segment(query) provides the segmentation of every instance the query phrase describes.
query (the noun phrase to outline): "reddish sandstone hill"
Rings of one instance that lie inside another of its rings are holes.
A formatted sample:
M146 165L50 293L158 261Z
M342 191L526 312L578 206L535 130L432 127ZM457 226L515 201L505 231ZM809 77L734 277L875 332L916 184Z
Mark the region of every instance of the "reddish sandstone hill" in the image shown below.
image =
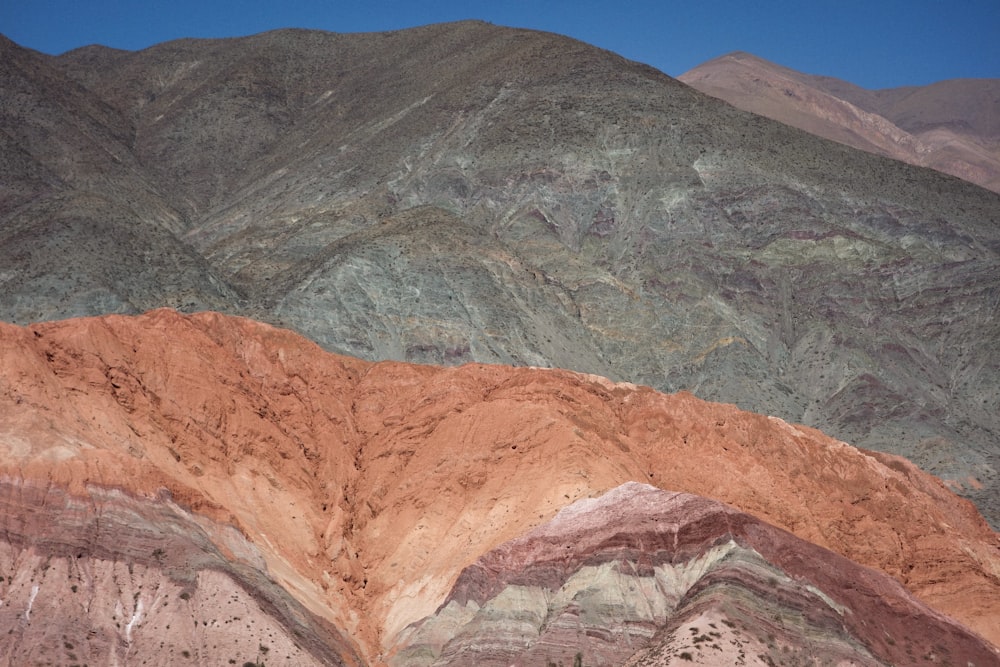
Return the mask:
M263 660L270 664L380 664L394 654L409 625L432 614L446 600L461 571L490 549L524 535L576 499L595 497L630 480L717 499L854 561L886 572L930 606L961 621L994 643L1000 642L1000 542L971 505L901 458L858 450L815 431L735 408L565 371L472 365L449 369L389 362L375 364L328 353L290 331L211 313L187 316L163 309L138 317L116 316L0 328L0 536L0 627L13 635L0 657L15 663L63 654L138 664L170 655L207 664Z

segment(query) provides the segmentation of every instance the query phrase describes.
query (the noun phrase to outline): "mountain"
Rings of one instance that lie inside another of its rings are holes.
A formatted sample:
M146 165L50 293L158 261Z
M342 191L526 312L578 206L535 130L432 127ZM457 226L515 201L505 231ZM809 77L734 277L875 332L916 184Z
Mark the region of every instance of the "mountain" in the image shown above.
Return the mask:
M139 313L158 306L225 311L291 327L333 351L368 359L458 364L470 361L565 368L721 401L822 429L853 444L906 456L974 501L993 525L1000 525L1000 348L1000 303L1000 196L959 180L852 149L736 109L640 64L560 36L465 22L388 33L348 35L289 30L230 40L182 40L131 53L93 46L50 58L4 40L0 103L6 171L0 218L0 315L13 324L101 313Z
M817 135L858 148L953 175L1000 193L1000 79L970 79L948 80L924 86L895 88L871 91L834 78L803 74L743 52L736 52L711 60L681 75L678 79L699 90L748 111L766 116Z
M0 537L0 627L8 638L0 649L4 665L50 660L103 665L193 661L198 664L492 664L517 652L527 661L629 664L718 664L720 654L758 664L813 652L866 664L1000 664L994 642L1000 641L1000 541L970 504L902 458L855 449L814 430L736 408L567 371L473 364L452 368L365 361L328 353L294 333L245 319L161 310L137 317L111 316L0 328Z

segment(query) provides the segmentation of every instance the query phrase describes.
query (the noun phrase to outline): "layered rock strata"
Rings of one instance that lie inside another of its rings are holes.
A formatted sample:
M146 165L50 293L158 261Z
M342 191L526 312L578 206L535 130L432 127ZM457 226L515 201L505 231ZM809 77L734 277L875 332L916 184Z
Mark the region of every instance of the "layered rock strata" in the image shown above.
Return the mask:
M434 613L475 557L530 531L573 501L598 495L631 480L718 499L852 560L888 573L926 603L995 641L999 639L1000 543L972 506L903 459L856 449L810 429L723 405L565 371L475 365L451 368L368 362L330 354L290 331L212 313L185 316L163 309L138 317L114 316L0 328L0 468L15 489L47 488L43 495L16 489L5 521L10 540L30 546L30 568L9 570L18 583L9 623L20 623L28 606L37 622L45 559L60 563L65 552L39 547L52 541L43 525L23 518L58 510L59 522L116 527L110 535L150 534L133 544L123 538L111 556L78 552L115 574L127 561L164 575L115 589L92 608L99 633L126 626L142 604L190 585L210 563L209 590L242 586L269 616L268 632L322 662L312 643L317 636L348 664L355 653L370 664L382 664L407 626ZM195 546L176 549L198 555L185 579L157 560L155 552L166 536L193 531ZM46 600L76 605L75 594L55 591L77 584L71 575L45 578ZM100 510L121 495L130 498L117 524L100 523ZM174 651L205 651L215 643L176 639ZM136 594L141 594L117 614L111 598ZM142 641L143 624L133 624L133 642ZM84 621L79 612L48 610ZM213 566L220 552L231 564Z
M58 481L4 477L0 484L0 626L7 630L0 651L0 665L49 664L209 664L362 665L355 644L339 630L309 610L269 575L263 556L233 525L221 524L176 505L165 491L155 497L139 497L118 489L94 485L72 495ZM129 480L123 478L118 486L129 489Z
M914 664L917 660L977 665L998 664L1000 653L982 639L915 600L897 582L717 502L630 482L597 498L577 501L522 537L498 546L463 571L444 604L432 615L405 630L390 665L516 665L627 664L631 666L680 664L727 665L815 664L860 665Z

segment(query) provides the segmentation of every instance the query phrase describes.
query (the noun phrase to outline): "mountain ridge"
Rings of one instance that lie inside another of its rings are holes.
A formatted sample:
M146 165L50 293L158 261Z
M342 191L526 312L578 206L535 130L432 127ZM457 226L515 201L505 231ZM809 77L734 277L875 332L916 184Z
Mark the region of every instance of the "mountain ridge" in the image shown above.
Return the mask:
M954 175L996 192L1000 188L1000 79L953 79L927 85L875 90L869 90L832 77L804 74L744 52L734 52L711 60L681 75L679 79L700 90L737 106L854 147Z

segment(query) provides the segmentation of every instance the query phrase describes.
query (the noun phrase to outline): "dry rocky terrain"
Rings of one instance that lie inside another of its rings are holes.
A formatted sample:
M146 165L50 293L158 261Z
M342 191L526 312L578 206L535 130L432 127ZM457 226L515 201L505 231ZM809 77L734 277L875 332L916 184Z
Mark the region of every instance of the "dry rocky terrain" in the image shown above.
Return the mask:
M556 35L465 22L380 34L346 35L290 30L231 40L180 40L133 53L92 46L51 58L0 40L0 140L4 141L0 202L0 318L15 324L101 313L138 313L160 306L241 314L291 327L328 349L364 358L455 364L471 361L568 368L669 391L681 390L816 427L856 445L906 456L975 502L993 526L1000 524L1000 321L1000 196L957 179L848 148L736 109L640 64Z
M999 302L1000 196L951 178L828 142L711 99L650 68L559 36L466 22L381 34L343 35L291 30L232 40L183 40L132 53L93 46L52 58L0 42L0 136L5 145L0 196L0 316L17 323L110 312L136 313L160 306L226 311L290 326L331 350L363 357L452 364L473 361L570 368L671 391L680 389L822 429L851 443L904 455L974 500L994 526L998 520Z
M212 313L188 316L162 309L140 317L115 316L0 328L0 518L0 628L9 630L2 657L9 664L43 661L107 664L223 663L264 660L268 664L490 664L522 651L528 635L541 653L568 666L580 651L587 662L658 664L686 653L709 665L722 632L747 655L799 655L814 649L863 664L904 664L910 654L933 663L1000 665L991 641L1000 641L1000 541L970 504L902 458L856 449L813 430L724 405L567 371L472 364L455 368L369 362L328 353L295 333Z
M1000 195L954 177L850 148L727 105L643 65L556 35L465 22L357 36L288 30L229 40L181 40L130 53L93 45L52 58L0 38L0 631L0 664L572 665L783 664L1000 664L1000 495ZM968 111L974 91L961 81L910 91L864 91L834 80L791 75L743 58L768 76L791 76L801 112L883 151L899 137L970 179L982 165L948 150L997 134L989 116Z

